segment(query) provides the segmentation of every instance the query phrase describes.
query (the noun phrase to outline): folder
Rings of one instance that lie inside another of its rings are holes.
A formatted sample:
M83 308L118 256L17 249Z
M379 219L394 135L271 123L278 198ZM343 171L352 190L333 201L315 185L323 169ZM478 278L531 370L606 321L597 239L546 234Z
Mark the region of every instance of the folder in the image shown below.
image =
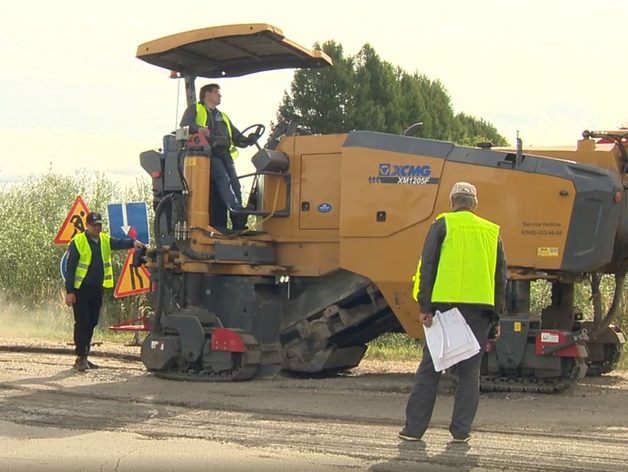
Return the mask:
M477 354L480 350L479 344L475 336L464 318L458 309L454 307L453 309L443 312L437 311L433 318L431 327L425 327L426 341L430 354L433 360L435 371L440 372L452 366Z

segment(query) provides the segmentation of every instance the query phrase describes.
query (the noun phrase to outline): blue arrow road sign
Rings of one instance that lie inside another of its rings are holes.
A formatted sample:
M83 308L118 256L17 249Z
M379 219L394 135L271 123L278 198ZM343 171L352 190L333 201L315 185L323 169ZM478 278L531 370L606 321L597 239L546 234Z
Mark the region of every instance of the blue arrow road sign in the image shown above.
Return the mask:
M147 206L145 202L122 203L108 204L109 226L111 236L124 239L132 237L141 241L146 244L149 244L148 216L147 210Z
M60 272L63 279L66 280L67 272L67 264L68 256L69 252L67 250L62 257L60 263Z

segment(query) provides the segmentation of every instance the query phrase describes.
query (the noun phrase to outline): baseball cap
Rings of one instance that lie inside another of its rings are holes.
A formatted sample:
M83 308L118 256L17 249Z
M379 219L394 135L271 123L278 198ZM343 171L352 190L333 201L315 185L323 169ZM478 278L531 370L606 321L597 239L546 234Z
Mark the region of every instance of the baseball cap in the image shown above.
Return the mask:
M103 222L101 214L97 212L90 212L88 215L86 220L88 224L102 224Z
M450 193L450 197L454 195L470 195L477 198L477 191L474 185L467 182L458 182L454 184Z

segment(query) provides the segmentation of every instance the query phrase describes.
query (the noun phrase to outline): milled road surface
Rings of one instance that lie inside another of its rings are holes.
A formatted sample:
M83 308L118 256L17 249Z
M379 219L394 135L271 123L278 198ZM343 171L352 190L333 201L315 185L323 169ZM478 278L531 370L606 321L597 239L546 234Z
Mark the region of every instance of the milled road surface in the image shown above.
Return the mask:
M405 404L413 379L414 363L379 363L366 361L350 375L324 379L278 377L272 381L252 381L240 383L190 383L155 379L137 359L138 348L104 345L94 349L100 369L78 374L70 369L74 357L48 348L68 348L64 344L0 339L0 470L5 471L171 471L254 471L288 471L349 470L388 471L455 471L506 470L529 471L628 471L628 374L620 373L584 380L560 395L495 393L483 395L470 445L451 444L447 426L453 404L452 383L444 378L431 427L424 437L425 443L405 443L395 436L403 423ZM15 352L6 346L19 345L49 349L42 352Z

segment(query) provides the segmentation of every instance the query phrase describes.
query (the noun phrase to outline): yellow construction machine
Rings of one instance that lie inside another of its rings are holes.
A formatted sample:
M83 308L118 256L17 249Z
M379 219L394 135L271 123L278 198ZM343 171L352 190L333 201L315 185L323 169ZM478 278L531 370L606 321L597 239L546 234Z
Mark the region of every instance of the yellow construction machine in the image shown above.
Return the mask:
M412 280L427 231L437 214L448 210L448 194L455 181L465 180L477 186L480 203L477 214L500 224L509 266L508 313L502 317L502 337L489 345L482 365L482 389L557 392L588 372L608 372L617 365L626 338L611 322L619 301L603 314L599 294L594 294L595 320L583 321L574 302L574 284L591 277L595 289L603 273L617 274L619 288L625 275L628 253L627 197L625 187L628 156L622 140L626 133L587 133L574 149L550 151L457 146L447 142L362 130L332 135L310 135L293 122L276 125L262 146L263 125L253 125L257 151L251 160L257 171L240 177L252 181L248 204L238 212L249 217L249 229L237 232L211 226L211 200L217 198L210 184L211 146L195 145L186 127L165 135L162 150L141 153L140 164L152 178L154 194L154 247L147 252L147 264L156 290L150 296L155 309L151 331L141 347L141 359L148 370L165 379L213 381L271 378L281 370L304 372L335 372L358 365L372 340L387 332L404 332L415 339L424 337L412 291ZM225 79L274 69L331 67L333 62L323 52L310 50L288 40L278 28L262 23L205 28L165 37L138 46L138 59L175 73L185 81L188 105L197 101L195 79ZM552 301L538 317L530 313L530 283L541 278L552 283ZM614 143L596 144L598 135Z

